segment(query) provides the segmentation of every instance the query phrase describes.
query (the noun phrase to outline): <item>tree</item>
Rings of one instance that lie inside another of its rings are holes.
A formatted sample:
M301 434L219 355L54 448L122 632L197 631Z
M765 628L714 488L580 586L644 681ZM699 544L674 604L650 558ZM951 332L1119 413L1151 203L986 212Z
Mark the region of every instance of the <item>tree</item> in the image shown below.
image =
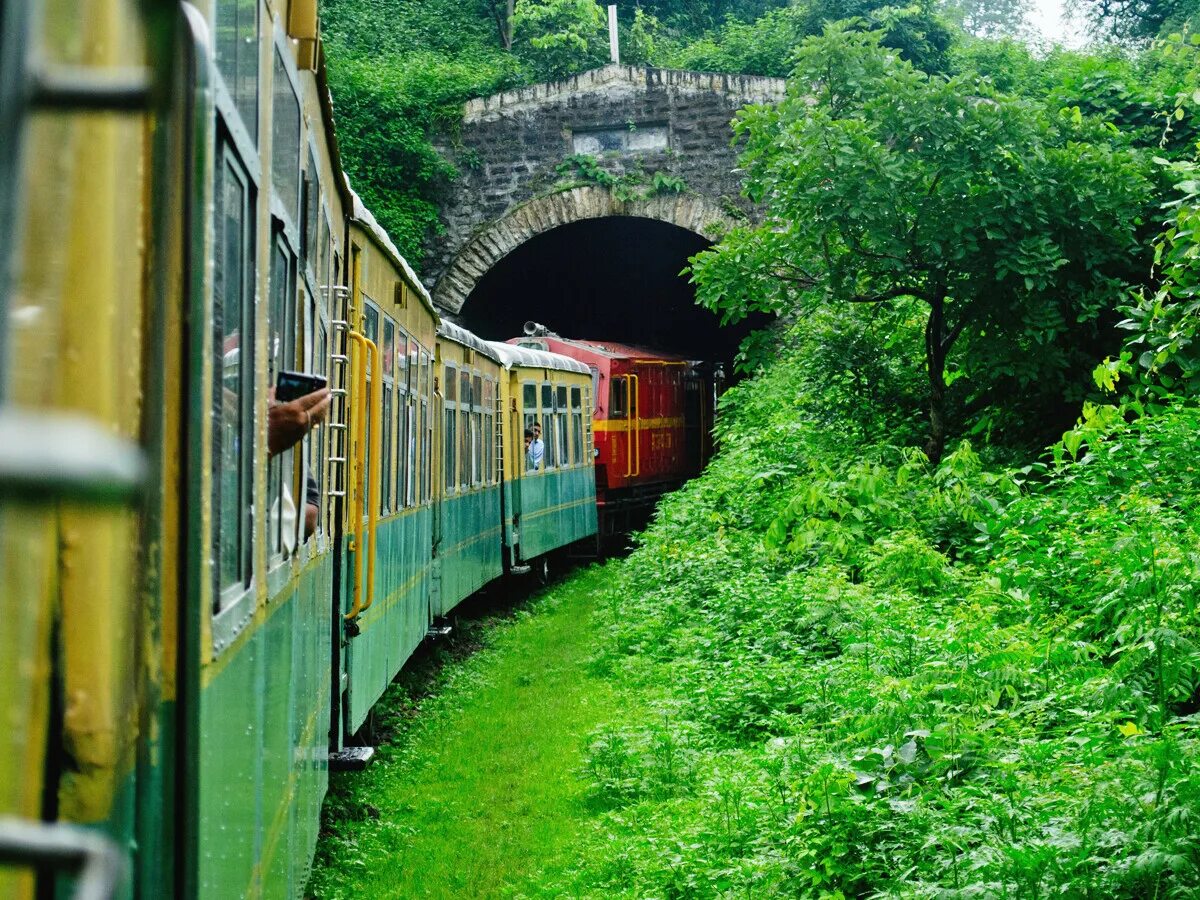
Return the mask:
M513 31L515 7L515 0L482 0L484 10L489 18L494 22L501 45L507 51L511 51L513 44Z
M1040 104L1001 95L975 76L929 76L880 46L880 34L855 32L840 24L803 43L786 100L776 106L750 107L739 115L734 128L748 141L743 158L747 195L766 207L762 226L736 228L718 246L691 259L699 300L731 321L755 310L800 316L827 303L847 303L863 309L916 300L924 313L924 360L928 386L928 457L939 461L950 430L948 384L961 381L969 393L962 406L988 407L999 388L1008 404L1039 396L1059 397L1072 368L1089 371L1093 362L1077 355L1088 330L1099 330L1126 289L1126 276L1138 266L1137 226L1150 194L1145 161L1137 151L1109 146L1104 129L1075 112L1052 119Z
M1157 37L1166 29L1182 26L1188 19L1200 12L1200 3L1195 0L1076 0L1077 5L1089 15L1096 30L1102 33L1110 33L1119 40L1137 42Z
M991 38L1006 36L1023 36L1028 30L1028 17L1032 9L1032 0L951 0L946 5L948 13L961 24L965 31L977 36Z
M513 48L528 63L539 80L560 79L603 64L608 57L608 42L604 10L593 0L517 0L513 21Z

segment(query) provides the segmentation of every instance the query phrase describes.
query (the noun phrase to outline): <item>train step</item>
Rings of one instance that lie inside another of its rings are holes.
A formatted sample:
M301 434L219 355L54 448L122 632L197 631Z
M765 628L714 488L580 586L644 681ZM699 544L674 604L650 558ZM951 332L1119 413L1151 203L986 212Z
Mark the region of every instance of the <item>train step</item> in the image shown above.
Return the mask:
M375 748L367 746L350 746L329 754L328 764L331 771L363 771L371 761L375 753Z

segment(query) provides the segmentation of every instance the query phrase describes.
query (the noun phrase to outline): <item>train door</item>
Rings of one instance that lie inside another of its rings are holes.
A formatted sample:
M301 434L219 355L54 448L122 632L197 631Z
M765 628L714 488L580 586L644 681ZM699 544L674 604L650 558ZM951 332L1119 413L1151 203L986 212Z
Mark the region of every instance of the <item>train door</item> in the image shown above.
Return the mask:
M116 2L95 2L50 23L40 2L0 2L0 317L0 645L8 655L0 669L0 703L6 723L0 737L0 896L20 898L64 892L85 864L92 866L94 897L128 896L134 889L131 847L143 837L157 849L159 820L145 815L162 803L160 772L145 755L149 729L161 724L162 664L157 597L146 584L139 548L159 523L158 456L145 451L161 432L159 396L147 375L165 305L157 291L154 264L166 243L142 202L148 177L160 188L166 155L159 146L151 163L143 153L151 88L170 74L149 68L148 47L165 57L172 29L156 29L144 11ZM86 832L56 822L89 826Z

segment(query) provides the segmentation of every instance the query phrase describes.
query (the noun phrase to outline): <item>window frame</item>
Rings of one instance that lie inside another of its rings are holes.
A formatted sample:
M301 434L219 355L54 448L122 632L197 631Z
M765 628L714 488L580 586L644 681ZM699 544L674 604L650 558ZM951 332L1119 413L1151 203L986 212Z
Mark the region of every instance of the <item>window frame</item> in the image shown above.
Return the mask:
M457 446L457 387L458 367L452 362L443 362L443 446L442 450L443 464L443 488L449 494L457 493L458 477L456 463L458 453Z
M225 448L220 433L220 421L213 415L211 467L213 473L211 531L207 542L214 557L212 615L218 616L237 604L241 597L254 594L256 533L254 518L257 445L257 405L255 401L255 373L257 271L257 218L259 184L239 149L236 140L218 114L215 139L214 168L222 173L232 172L242 189L243 233L241 237L241 306L238 324L239 332L238 378L239 387L237 440L242 448L238 453L238 531L236 553L239 561L236 581L223 584L222 565L223 557L219 541L226 520L220 480L216 477ZM216 316L213 310L210 317L214 341L212 352L213 372L213 403L223 383L224 353L224 331L217 347ZM216 194L221 181L214 177L213 201L214 257L220 252L216 239L215 212L223 201ZM215 303L217 286L215 282L210 286L210 302Z

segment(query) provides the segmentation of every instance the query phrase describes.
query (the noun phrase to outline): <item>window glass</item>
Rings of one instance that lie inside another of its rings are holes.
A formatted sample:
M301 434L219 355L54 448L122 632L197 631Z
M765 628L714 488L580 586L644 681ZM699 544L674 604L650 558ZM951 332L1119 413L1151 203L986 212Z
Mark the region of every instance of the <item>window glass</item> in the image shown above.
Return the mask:
M473 461L472 472L472 483L477 484L483 484L485 446L484 444L482 422L483 396L483 378L477 374L472 378L472 457Z
M384 336L383 343L380 348L382 357L382 364L385 375L390 378L393 372L396 354L396 328L391 319L385 317L384 326ZM400 337L401 343L403 343L403 337Z
M258 0L216 0L216 42L215 52L217 67L240 115L244 128L257 145L259 44L258 35Z
M306 264L315 272L319 272L319 255L321 244L318 225L320 218L320 193L316 161L311 146L307 154L307 163L305 173L303 239L303 245Z
M555 425L557 452L556 460L558 465L567 466L570 462L570 447L568 443L568 414L565 410L565 402L562 408L554 416Z
M543 384L541 388L541 400L542 404L541 417L542 433L541 437L544 445L545 468L551 468L559 465L559 458L557 453L554 408L554 387L549 384Z
M611 383L611 390L609 412L609 418L624 418L627 414L627 384L623 376L613 376Z
M363 491L363 496L370 498L370 488L371 456L370 449L373 444L373 438L371 420L369 408L363 431L366 439L366 444L362 454L364 463L362 471ZM367 304L364 311L364 333L366 338L378 346L379 342L379 311L373 305ZM371 389L371 382L375 376L373 354L368 350L366 354L367 376L367 390L369 398Z
M295 307L294 258L281 232L277 229L272 249L270 277L270 301L268 305L268 383L274 385L277 381L280 372L294 368L295 340L296 329L294 321ZM292 450L271 457L268 466L267 490L268 528L268 551L271 558L282 554L285 547L284 537L285 517L283 513L285 485L293 470ZM294 506L297 498L291 497Z
M471 377L468 371L462 370L459 374L459 484L465 489L470 483L472 468L472 418L470 413L471 405Z
M537 399L538 393L536 384L523 384L523 431L530 431L538 420L538 406ZM527 452L526 461L526 470L532 470L531 459Z
M409 338L401 328L398 333L395 359L396 375L398 382L406 386L408 381L408 352Z
M445 413L443 460L445 476L444 480L445 486L448 490L453 491L456 483L455 454L456 443L455 420L455 409L447 407Z
M253 264L253 207L251 187L246 173L229 148L224 147L216 165L214 192L213 344L214 348L213 445L213 552L217 591L213 611L222 609L222 596L231 589L249 585L251 570L251 512L253 501L253 327L251 296Z
M582 404L582 388L573 385L570 392L572 425L572 435L573 459L576 465L583 463L585 446L584 439Z
M416 447L417 439L415 431L416 416L413 398L410 394L402 412L405 417L405 444L407 459L405 486L405 504L411 506L416 502L415 489L417 475L416 468Z
M422 487L421 498L423 502L427 502L431 497L431 474L429 422L428 413L429 383L429 373L430 369L428 353L421 350L420 357L420 379L419 392L421 400L420 419L420 433L421 483Z
M286 71L282 58L277 48L273 56L272 163L272 184L293 224L299 227L300 161L300 108L298 98Z
M446 365L444 370L445 416L443 460L445 488L453 491L457 484L456 456L457 438L455 427L456 423L457 372L451 365Z
M389 382L385 381L383 385L381 417L382 424L381 447L381 473L380 514L387 514L391 507L392 473L392 465L393 385Z

